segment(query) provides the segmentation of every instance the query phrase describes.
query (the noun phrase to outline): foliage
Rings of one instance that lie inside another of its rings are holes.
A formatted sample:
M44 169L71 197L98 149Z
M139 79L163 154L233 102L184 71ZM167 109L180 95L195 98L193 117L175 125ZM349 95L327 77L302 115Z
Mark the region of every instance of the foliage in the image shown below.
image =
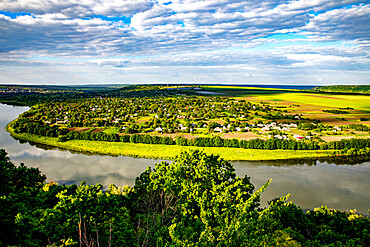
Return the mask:
M182 137L177 137L175 142L171 137L161 136L154 136L146 134L119 135L116 133L108 134L104 132L99 132L95 133L90 131L77 132L79 131L70 131L66 129L60 129L54 126L52 127L39 122L28 122L23 115L16 121L12 122L10 126L16 134L24 132L32 134L37 134L42 136L57 137L59 142L65 142L69 140L86 140L112 142L125 142L151 144L171 145L175 144L183 146L210 147L227 147L251 149L262 149L273 150L277 149L294 150L311 150L326 149L339 150L355 148L370 148L370 139L359 139L353 138L349 140L334 141L320 144L315 141L301 141L277 139L270 139L266 140L258 139L247 140L229 139L223 139L219 137L198 137L188 140ZM298 129L312 130L321 126L310 123L299 124ZM349 128L360 130L368 130L367 126L360 124L356 125L352 124Z
M116 156L122 155L126 156L137 157L155 158L170 159L184 151L190 151L198 149L200 147L190 146L168 145L159 144L155 145L151 144L134 143L128 142L106 142L102 141L98 142L94 142L83 140L71 140L64 142L57 141L57 138L48 138L40 136L28 134L15 134L10 127L8 130L11 134L15 138L62 148L76 151L111 155ZM332 150L276 150L254 149L249 149L239 148L239 139L224 139L224 143L225 147L201 147L201 150L209 154L216 154L227 160L275 160L318 157L326 157L336 155L338 151ZM124 135L125 139L128 136Z
M300 208L288 201L288 196L271 200L266 208L259 208L259 196L271 182L269 181L256 192L248 177L238 178L231 164L221 158L198 151L183 153L176 158L172 164L164 162L156 165L154 169L149 168L138 177L133 188L125 187L121 188L111 185L104 191L101 185L58 185L54 183L45 183L45 178L38 169L22 166L16 167L7 156L5 150L0 150L1 190L0 204L1 246L181 246L368 246L370 242L370 220L351 211L347 213L328 208L324 206L304 213Z
M354 130L361 131L369 131L369 127L365 126L367 125L359 124L352 124L348 125L349 128Z
M334 109L325 109L321 111L334 114L349 114L350 112L342 110Z
M368 85L334 85L332 86L322 86L313 88L312 91L326 92L345 93L351 93L366 94L370 94L370 86Z

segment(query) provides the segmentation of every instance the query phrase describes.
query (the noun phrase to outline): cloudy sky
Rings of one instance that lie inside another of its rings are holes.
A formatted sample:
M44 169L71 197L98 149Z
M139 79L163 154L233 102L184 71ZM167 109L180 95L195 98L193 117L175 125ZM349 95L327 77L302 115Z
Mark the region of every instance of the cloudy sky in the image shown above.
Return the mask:
M73 84L156 83L160 82L171 83L195 82L200 83L320 85L335 84L370 84L370 1L343 0L196 0L9 0L0 0L0 84Z

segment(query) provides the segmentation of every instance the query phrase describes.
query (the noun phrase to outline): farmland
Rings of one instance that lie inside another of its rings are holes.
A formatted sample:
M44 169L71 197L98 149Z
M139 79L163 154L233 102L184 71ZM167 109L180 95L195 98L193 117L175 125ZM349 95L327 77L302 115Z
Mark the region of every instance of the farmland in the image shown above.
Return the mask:
M58 95L54 95L54 101L34 103L32 109L11 124L9 130L19 138L79 151L117 155L170 158L184 150L203 148L208 153L218 154L229 160L259 160L330 156L337 154L352 154L367 153L367 144L361 144L362 151L357 150L357 144L329 144L343 140L369 139L370 99L368 95L354 95L314 93L291 89L226 86L130 86L118 90L80 94L80 98L66 97L58 100ZM284 150L251 150L256 149L288 149ZM344 150L335 152L337 146ZM262 140L256 144L253 140Z

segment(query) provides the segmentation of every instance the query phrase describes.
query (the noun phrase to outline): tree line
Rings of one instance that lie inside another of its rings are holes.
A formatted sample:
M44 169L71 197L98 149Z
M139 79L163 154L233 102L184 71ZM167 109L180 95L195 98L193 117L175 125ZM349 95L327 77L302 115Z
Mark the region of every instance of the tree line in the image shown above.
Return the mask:
M17 121L12 122L11 126L15 133L27 133L50 137L58 138L58 141L63 142L70 140L108 141L109 142L124 142L152 144L174 145L204 147L225 147L251 149L257 149L274 150L278 149L289 150L344 150L344 153L355 155L361 150L360 154L369 153L370 143L370 138L363 139L361 138L343 139L339 141L324 142L320 143L312 140L305 140L295 141L297 140L271 139L264 140L259 138L250 140L228 139L221 138L217 136L211 137L196 137L192 139L188 139L181 136L176 136L175 140L168 136L160 136L145 134L116 134L118 133L109 134L102 131L98 132L86 131L71 131L66 128L59 128L56 126L50 126L40 121L29 122L26 118L20 117ZM348 153L351 148L353 150Z
M160 136L145 134L119 135L120 134L109 134L102 132L95 133L91 132L82 132L70 131L67 135L59 136L58 141L79 140L103 141L114 142L125 142L149 144L178 145L185 146L208 147L228 147L233 148L256 149L274 150L278 149L289 150L340 150L357 149L355 150L370 148L370 139L359 139L355 138L349 139L343 139L339 141L333 141L325 143L319 143L316 141L301 141L277 139L270 139L264 140L259 138L250 140L228 139L221 138L217 136L213 137L197 137L190 139L180 136L176 136L175 140L167 136Z
M323 109L325 110L321 110L324 112L336 114L348 114L351 112L342 110L334 109Z
M286 140L280 139L269 139L265 140L257 138L249 140L229 139L225 139L217 136L213 137L197 137L190 139L180 136L176 136L175 140L167 136L160 136L145 134L119 135L120 134L109 134L102 132L95 133L91 132L82 132L70 131L67 135L59 137L58 141L77 140L106 141L113 142L125 142L149 144L178 145L185 146L208 147L228 147L233 148L256 149L274 150L278 149L287 150L342 150L355 149L357 150L370 148L370 139L360 139L356 138L348 139L343 139L339 141L335 141L320 143L316 141L307 140L307 141Z

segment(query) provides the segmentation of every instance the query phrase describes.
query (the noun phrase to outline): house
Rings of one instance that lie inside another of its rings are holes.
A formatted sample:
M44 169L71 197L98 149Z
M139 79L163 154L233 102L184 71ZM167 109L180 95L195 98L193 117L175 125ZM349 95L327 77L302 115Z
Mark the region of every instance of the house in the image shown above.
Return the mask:
M187 129L183 124L179 124L180 130L186 130Z
M341 131L342 129L340 127L336 126L333 127L334 130L332 131L336 130L334 131Z
M293 138L297 139L295 140L300 140L304 139L304 137L299 135L294 135Z

